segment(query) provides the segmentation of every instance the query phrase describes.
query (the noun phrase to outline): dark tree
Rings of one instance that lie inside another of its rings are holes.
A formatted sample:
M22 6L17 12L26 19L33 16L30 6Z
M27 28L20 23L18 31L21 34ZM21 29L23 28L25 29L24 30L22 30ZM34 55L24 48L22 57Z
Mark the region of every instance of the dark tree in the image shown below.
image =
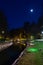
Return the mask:
M30 24L27 20L25 23L24 21L24 28L27 34L28 33L30 32Z
M35 29L36 27L36 23L34 22L32 22L31 27L31 32L33 35L36 31Z
M38 25L39 27L43 26L43 16L41 16L38 20Z
M24 22L24 29L26 37L28 37L28 35L30 32L30 25L29 21L25 21L27 22Z
M7 28L8 24L7 26L7 20L6 16L5 16L3 11L0 11L0 35L6 36L7 32Z
M43 28L43 16L39 16L41 17L38 19L38 25L37 23L38 27L38 29L40 33Z
M30 27L31 27L31 35L33 35L36 39L38 31L38 27L36 23L34 22L33 21Z

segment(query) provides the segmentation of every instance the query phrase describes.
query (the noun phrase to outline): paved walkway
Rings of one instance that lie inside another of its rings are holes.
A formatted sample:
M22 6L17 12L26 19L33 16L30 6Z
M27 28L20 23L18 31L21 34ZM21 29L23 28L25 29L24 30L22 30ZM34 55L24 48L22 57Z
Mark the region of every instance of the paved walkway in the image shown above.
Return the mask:
M10 42L2 42L4 43L0 43L0 51L1 51L9 47L14 43Z

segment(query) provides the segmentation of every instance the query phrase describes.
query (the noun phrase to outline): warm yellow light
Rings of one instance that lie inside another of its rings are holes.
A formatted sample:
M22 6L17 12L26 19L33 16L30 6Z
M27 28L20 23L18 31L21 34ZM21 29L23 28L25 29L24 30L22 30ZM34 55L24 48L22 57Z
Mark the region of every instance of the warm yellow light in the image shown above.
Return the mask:
M35 39L34 38L34 36L31 36L31 40Z
M0 40L2 37L3 36L0 36Z
M8 36L6 39L7 40L9 40Z
M25 46L27 44L22 44Z
M27 40L25 38L21 38L20 40Z
M20 43L25 46L27 44Z

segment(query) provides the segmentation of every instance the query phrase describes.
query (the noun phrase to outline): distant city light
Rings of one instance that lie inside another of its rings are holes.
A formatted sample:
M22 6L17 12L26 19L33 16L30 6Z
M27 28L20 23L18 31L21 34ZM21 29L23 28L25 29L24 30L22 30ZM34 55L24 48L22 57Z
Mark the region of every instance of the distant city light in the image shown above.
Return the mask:
M33 9L31 9L30 12L33 12Z

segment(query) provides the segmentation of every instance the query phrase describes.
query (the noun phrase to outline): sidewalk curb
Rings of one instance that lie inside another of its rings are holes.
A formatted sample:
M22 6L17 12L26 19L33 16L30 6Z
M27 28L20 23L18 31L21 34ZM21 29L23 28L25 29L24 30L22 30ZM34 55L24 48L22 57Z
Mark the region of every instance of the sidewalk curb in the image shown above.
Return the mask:
M18 58L14 61L12 65L16 65L16 63L17 63L24 53L26 48L25 48L20 54Z

